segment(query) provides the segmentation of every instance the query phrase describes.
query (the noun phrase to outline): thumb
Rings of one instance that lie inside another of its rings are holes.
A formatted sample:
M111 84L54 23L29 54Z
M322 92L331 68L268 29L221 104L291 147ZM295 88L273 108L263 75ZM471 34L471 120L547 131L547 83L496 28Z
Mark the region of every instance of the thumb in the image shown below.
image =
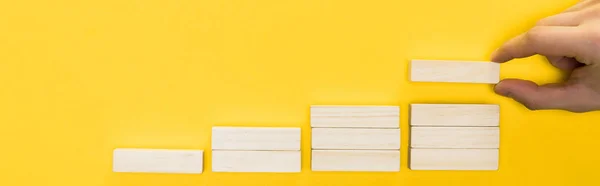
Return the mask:
M503 96L509 97L521 103L529 109L531 110L558 109L573 110L571 107L574 99L577 98L575 94L570 93L569 88L566 84L550 84L539 86L535 83L531 81L515 79L507 79L503 80L495 86L495 92Z

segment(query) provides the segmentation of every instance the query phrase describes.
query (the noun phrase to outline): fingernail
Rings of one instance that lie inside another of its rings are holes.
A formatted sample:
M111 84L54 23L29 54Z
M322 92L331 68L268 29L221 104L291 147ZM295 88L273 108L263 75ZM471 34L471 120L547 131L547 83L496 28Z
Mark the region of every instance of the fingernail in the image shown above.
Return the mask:
M497 58L496 55L497 57L498 49L497 49L495 50L491 53L490 61L491 60L493 62L500 62L495 58Z
M512 96L512 94L508 91L496 91L496 93L502 96L508 97L511 98Z
M502 83L503 83L502 81L500 82L499 83L495 85L494 90L497 94L507 97L512 97L512 93L509 90L502 88Z
M498 51L498 49L495 49L491 54L492 57L494 57Z

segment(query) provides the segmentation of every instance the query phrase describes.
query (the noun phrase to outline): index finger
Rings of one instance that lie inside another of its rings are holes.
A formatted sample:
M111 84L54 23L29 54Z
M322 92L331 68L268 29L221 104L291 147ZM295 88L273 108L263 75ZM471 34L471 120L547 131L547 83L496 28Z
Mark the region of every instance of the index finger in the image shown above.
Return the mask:
M531 56L537 54L548 56L563 56L574 57L579 56L587 49L579 43L585 43L584 36L577 27L544 26L538 26L510 40L504 44L492 54L492 61L497 62L505 62L517 58L522 58Z

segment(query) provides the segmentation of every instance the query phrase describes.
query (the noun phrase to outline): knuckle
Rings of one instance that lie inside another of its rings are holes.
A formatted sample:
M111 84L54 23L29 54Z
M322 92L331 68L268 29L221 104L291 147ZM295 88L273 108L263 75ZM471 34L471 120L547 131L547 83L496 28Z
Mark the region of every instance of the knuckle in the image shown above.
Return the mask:
M585 27L583 31L584 35L590 40L596 42L600 41L600 30L599 32L597 28L588 27Z
M575 113L582 113L596 110L600 110L600 95L592 88L582 83L573 82L574 84L569 85L572 89L577 95L571 99L563 110L569 111Z
M528 31L524 36L527 42L532 43L537 43L543 36L544 29L541 27L534 27Z
M592 47L600 47L600 31L596 28L585 28L584 32L583 30L585 36L590 43L594 46Z
M587 64L591 63L590 59L597 59L598 56L596 51L600 50L600 31L597 26L596 28L583 28L582 33L583 31L583 37L585 38L586 42L580 44L583 46L576 56L575 56L579 62Z
M585 8L575 12L571 12L570 14L574 15L576 19L577 19L581 22L580 23L579 25L584 25L589 21L593 21L598 17L600 16L600 12L598 10L600 7L598 4L593 4L595 5L588 6Z
M598 5L594 5L593 7L585 10L582 10L580 13L580 17L581 15L585 22L585 20L591 20L600 16L600 11L599 13L598 8L600 8Z
M590 6L588 5L593 5L599 3L600 1L600 0L580 0L579 4L580 3L590 3L586 5Z

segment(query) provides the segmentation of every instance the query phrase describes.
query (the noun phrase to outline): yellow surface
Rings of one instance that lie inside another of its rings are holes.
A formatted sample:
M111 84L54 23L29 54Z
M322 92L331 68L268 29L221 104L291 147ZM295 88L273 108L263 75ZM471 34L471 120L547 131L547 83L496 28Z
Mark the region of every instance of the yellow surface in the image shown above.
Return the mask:
M559 12L577 1L521 0L423 0L419 1L269 0L248 1L232 0L111 0L99 1L60 0L54 1L0 0L0 139L2 146L0 162L0 185L13 186L29 185L34 186L162 186L207 185L216 186L289 185L338 186L408 185L412 186L431 185L469 186L474 185L598 185L597 168L600 164L596 148L600 146L600 113L575 114L558 111L531 112L513 101L493 94L491 85L412 83L408 81L407 61L414 58L430 59L487 60L491 52L505 40L529 28L540 18ZM495 103L501 105L501 139L500 170L487 172L429 171L412 171L408 169L408 104L419 102L452 103ZM309 108L311 104L401 105L402 171L397 173L326 173L310 171ZM215 125L303 127L302 174L245 174L211 173L210 128ZM205 172L199 175L121 174L111 173L111 150L117 147L165 148L197 148L206 150ZM502 77L517 77L543 82L553 82L561 79L561 74L538 56L502 65Z

